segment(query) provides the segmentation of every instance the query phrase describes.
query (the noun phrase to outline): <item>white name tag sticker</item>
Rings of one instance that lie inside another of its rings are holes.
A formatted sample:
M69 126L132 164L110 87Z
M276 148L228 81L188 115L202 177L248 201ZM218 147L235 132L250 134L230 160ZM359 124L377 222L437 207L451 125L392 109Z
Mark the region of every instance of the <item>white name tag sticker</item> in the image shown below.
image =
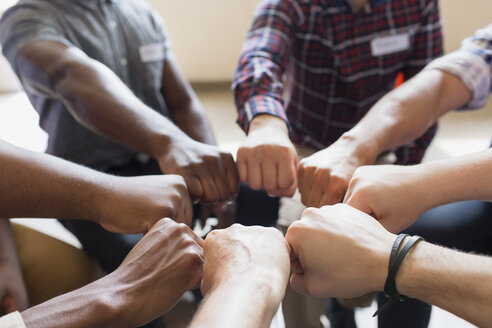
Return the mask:
M142 46L139 48L139 52L140 58L143 63L147 63L151 62L164 60L165 56L165 47L164 43L153 43L155 44L150 44Z
M377 38L371 41L371 50L373 56L381 56L398 52L406 50L410 48L410 36L407 34L400 34L396 35L393 35Z

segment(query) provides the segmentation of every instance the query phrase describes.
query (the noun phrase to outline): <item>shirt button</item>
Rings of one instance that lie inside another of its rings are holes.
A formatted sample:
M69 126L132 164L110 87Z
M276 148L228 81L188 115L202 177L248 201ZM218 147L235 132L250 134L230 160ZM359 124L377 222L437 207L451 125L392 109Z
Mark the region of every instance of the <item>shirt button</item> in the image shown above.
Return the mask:
M117 23L113 20L112 19L109 23L110 27L114 29L117 27Z
M122 58L120 59L120 63L122 66L126 66L128 62L126 58Z

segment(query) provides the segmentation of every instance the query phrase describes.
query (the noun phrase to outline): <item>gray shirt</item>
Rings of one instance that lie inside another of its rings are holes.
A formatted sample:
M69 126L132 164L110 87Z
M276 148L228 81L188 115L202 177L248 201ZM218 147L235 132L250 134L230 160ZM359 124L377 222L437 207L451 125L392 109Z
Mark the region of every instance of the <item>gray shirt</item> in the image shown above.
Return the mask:
M169 52L169 42L163 22L144 0L21 0L5 13L0 22L0 40L4 54L22 81L15 59L19 51L30 43L42 40L54 40L80 49L91 58L100 62L108 67L131 89L133 93L147 105L165 116L170 116L161 92L164 61ZM39 92L27 89L27 95L40 116L40 125L49 135L47 152L66 159L100 169L124 164L136 155L136 151L128 149L106 138L95 134L76 122L64 105L62 101L48 91Z

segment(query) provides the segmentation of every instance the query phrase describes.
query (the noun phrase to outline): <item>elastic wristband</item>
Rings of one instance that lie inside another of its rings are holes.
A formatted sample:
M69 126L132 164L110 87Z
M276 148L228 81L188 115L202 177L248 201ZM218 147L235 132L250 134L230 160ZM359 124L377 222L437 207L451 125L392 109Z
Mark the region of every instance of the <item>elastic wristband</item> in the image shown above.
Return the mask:
M415 236L411 237L401 250L399 250L401 243L410 235L404 234L399 234L396 239L392 247L391 253L389 261L388 271L388 275L386 281L384 291L385 296L389 299L374 313L373 317L378 315L388 308L392 304L397 301L403 301L409 297L402 295L397 291L396 285L396 275L402 262L413 246L419 241L424 239L419 236Z

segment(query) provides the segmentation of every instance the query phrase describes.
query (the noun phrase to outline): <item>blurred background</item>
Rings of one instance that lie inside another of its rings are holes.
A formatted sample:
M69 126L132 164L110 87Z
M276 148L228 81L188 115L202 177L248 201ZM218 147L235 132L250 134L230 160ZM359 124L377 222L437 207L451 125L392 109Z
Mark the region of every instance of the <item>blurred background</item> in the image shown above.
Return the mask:
M172 40L172 46L180 65L193 85L206 110L220 145L235 154L237 147L244 138L244 133L235 125L236 114L229 88L242 45L258 0L147 0L165 20ZM0 55L0 138L20 146L36 151L45 151L47 136L38 126L38 116L32 108L5 59ZM428 161L465 154L483 149L489 145L492 132L492 101L488 101L486 108L478 111L447 114L441 121L441 125L437 136L424 159ZM475 30L492 22L492 0L440 0L445 42L445 48L447 52L457 49L462 39L473 34ZM77 240L65 230L54 220L47 221L19 219L18 221L73 244L80 246ZM473 326L442 310L435 309L431 321L431 328L473 327ZM357 312L358 327L376 327L376 321L371 318L375 305L369 309L365 309ZM9 7L17 2L16 0L0 0L0 14ZM177 323L169 327L182 327ZM282 327L280 322L275 327Z

